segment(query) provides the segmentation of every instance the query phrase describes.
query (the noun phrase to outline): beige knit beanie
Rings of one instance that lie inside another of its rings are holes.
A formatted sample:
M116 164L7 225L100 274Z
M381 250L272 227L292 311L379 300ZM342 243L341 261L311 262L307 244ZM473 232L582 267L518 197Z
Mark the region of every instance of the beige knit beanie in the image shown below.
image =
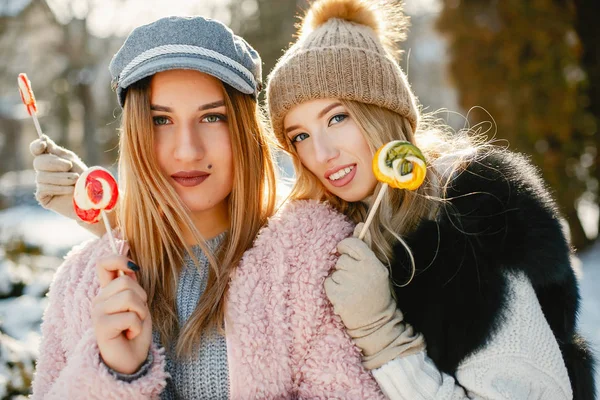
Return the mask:
M407 118L415 131L418 121L418 112L415 99L405 75L393 57L395 43L403 38L408 21L402 13L399 0L382 6L382 1L366 0L318 0L312 4L302 21L298 39L282 56L269 76L267 88L267 104L275 134L279 138L283 138L283 120L287 112L296 105L313 99L330 98L351 100L376 105L393 111Z

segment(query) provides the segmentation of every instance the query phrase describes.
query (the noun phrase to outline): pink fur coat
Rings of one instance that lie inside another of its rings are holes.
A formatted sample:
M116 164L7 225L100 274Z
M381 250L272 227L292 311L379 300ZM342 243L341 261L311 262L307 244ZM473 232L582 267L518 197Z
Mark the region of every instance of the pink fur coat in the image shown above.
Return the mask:
M360 353L346 333L340 319L336 316L324 293L323 282L336 261L335 245L352 232L352 225L341 215L326 205L310 201L297 201L284 206L260 232L252 248L246 252L239 266L232 274L225 319L231 399L343 398L348 399L384 399L371 374L362 367ZM154 363L146 375L130 383L116 380L100 361L90 316L91 304L99 289L94 260L111 252L108 239L104 237L84 244L72 250L57 272L49 293L49 305L42 324L43 337L33 387L33 399L135 399L158 398L166 383L165 359L164 350L153 347Z

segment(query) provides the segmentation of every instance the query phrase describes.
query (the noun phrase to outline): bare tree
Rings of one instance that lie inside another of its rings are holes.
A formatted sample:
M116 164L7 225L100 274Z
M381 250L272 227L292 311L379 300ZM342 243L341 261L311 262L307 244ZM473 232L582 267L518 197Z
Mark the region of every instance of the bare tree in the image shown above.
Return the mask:
M301 10L306 8L307 0L255 0L252 7L241 7L239 2L231 1L229 9L231 17L230 24L233 30L244 37L261 55L263 62L263 75L266 79L267 74L274 66L277 60L292 41L295 30L296 16Z
M593 0L575 0L576 12L575 27L582 45L582 57L581 64L587 75L586 95L587 99L585 106L589 112L589 116L586 120L582 121L582 130L587 142L593 142L590 147L594 149L595 155L595 162L593 166L593 170L595 181L595 186L591 188L596 196L596 202L600 207L600 196L599 192L600 176L600 60L600 25L596 22L595 18L598 14L598 2ZM600 234L595 238L600 241ZM600 226L600 220L597 225Z
M44 0L30 0L13 3L0 3L0 52L3 61L0 66L0 173L10 170L25 168L26 140L24 134L29 133L33 134L33 125L22 124L20 119L25 118L26 114L19 98L16 80L18 74L25 71L34 84L34 90L40 104L40 121L44 129L49 121L45 118L44 107L53 97L53 91L49 83L60 69L62 60L49 54L48 50L54 47L60 40L60 25Z
M79 18L73 17L69 22L63 26L63 44L59 50L68 60L63 75L71 89L71 93L64 93L63 96L75 96L81 105L81 119L83 123L83 133L82 142L85 152L85 158L87 163L94 166L100 162L96 133L96 108L92 92L93 74L94 66L98 61L98 57L89 47L90 35L87 29L87 17ZM64 118L63 122L67 127L70 120L69 101L64 99L60 105L63 109L58 112ZM70 7L74 7L74 2L70 2Z

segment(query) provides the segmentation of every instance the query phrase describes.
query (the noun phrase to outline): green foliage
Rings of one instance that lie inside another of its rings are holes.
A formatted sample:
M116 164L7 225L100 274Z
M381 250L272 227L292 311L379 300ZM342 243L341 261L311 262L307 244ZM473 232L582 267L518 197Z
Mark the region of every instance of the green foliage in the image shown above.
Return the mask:
M497 125L496 138L508 140L511 149L532 155L533 160L541 169L544 177L551 187L562 211L568 220L576 247L583 248L587 243L575 210L576 201L586 189L590 176L588 166L579 161L586 151L585 143L590 139L591 132L583 126L587 117L582 103L586 76L580 65L582 51L579 39L573 27L575 14L573 3L559 0L493 0L443 0L444 8L438 21L438 28L448 39L450 54L450 74L458 89L461 106L468 109L477 105L485 110L476 109L469 113L470 122L475 123L490 120L490 114Z

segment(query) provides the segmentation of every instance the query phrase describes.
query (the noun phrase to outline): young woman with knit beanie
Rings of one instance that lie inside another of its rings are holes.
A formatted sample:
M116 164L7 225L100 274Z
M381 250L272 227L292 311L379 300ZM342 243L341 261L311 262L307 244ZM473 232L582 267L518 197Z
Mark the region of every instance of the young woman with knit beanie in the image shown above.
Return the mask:
M323 281L335 263L335 244L352 232L350 221L326 205L313 201L300 201L285 207L272 217L275 204L275 173L256 104L261 78L261 62L257 53L243 40L218 21L198 17L190 18L169 17L134 29L111 62L110 70L123 113L120 138L119 175L121 198L117 212L120 255L112 253L107 235L73 249L57 272L49 292L49 304L42 323L42 340L33 387L32 399L210 399L311 398L384 399L373 376L363 367L360 354L325 296ZM60 148L46 137L32 142L38 184L37 199L44 205L74 219L72 204L73 183L86 167L73 152ZM269 225L255 238L270 216Z
M370 245L356 238L342 239L337 248L341 256L325 284L327 295L362 354L364 365L371 370L389 399L594 399L593 362L587 343L577 334L578 286L570 261L570 247L562 230L556 206L535 169L525 157L488 145L467 136L446 134L448 129L423 122L409 83L394 58L405 21L399 6L363 0L323 0L314 2L302 22L297 41L283 55L268 78L267 103L274 132L281 146L293 156L297 179L291 199L317 199L328 203L355 222L362 223L380 185L371 168L374 151L391 140L405 140L419 147L428 162L425 183L416 191L388 189L369 229Z

